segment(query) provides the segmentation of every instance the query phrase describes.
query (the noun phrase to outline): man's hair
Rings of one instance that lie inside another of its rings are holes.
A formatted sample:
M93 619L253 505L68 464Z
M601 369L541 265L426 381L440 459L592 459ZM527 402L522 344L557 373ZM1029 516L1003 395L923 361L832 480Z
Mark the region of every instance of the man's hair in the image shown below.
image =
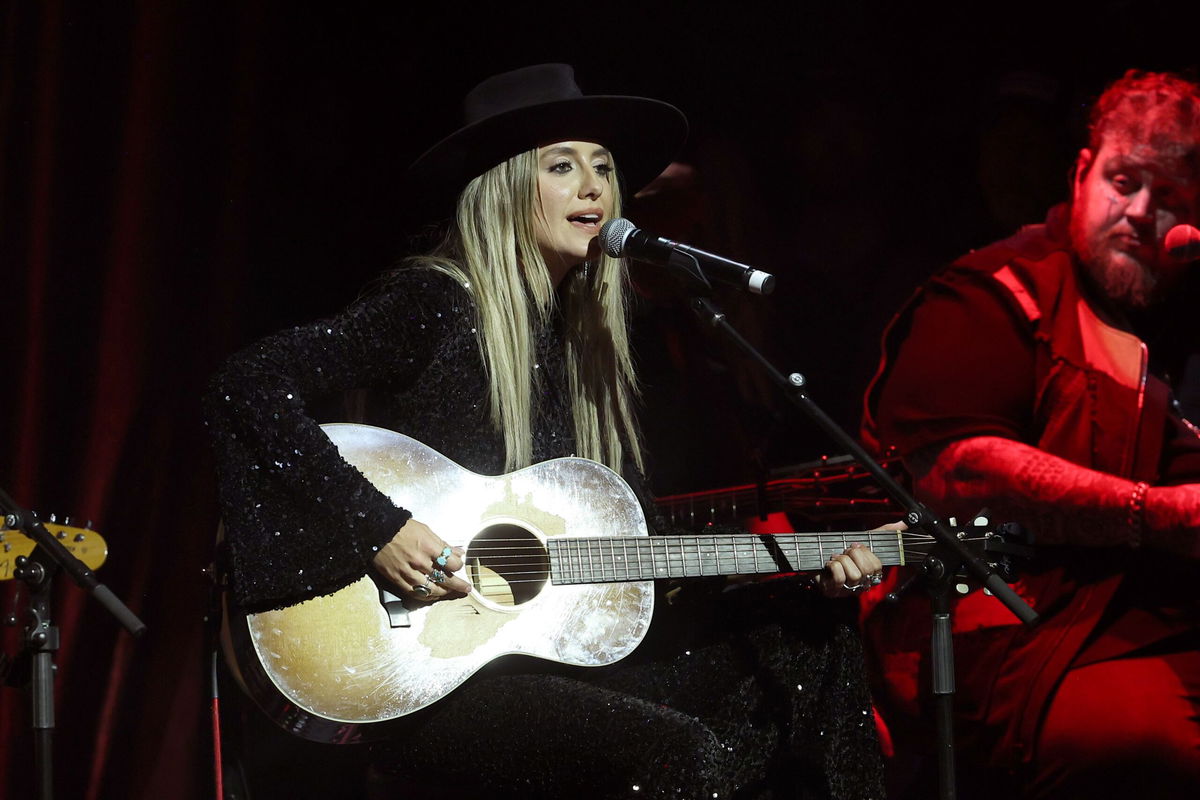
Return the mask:
M1175 74L1129 70L1125 75L1108 86L1096 102L1089 117L1089 148L1097 153L1107 137L1114 134L1127 136L1134 141L1145 142L1166 155L1184 160L1193 172L1200 174L1200 85Z

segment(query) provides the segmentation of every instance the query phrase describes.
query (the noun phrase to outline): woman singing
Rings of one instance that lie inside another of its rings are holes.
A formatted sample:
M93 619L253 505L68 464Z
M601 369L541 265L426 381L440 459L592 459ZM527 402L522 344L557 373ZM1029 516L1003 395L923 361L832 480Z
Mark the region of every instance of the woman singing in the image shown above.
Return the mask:
M371 570L409 603L432 603L470 593L462 552L421 521L421 507L399 508L342 458L307 410L312 397L365 388L373 397L371 422L407 434L477 474L496 475L569 454L596 460L622 474L642 497L642 454L633 408L638 393L626 330L624 266L596 246L600 225L621 215L620 173L627 188L644 186L668 164L687 132L683 115L671 105L643 98L581 95L570 67L550 63L495 76L473 89L464 102L466 125L425 153L412 169L413 186L431 215L453 202L454 216L441 243L428 255L411 258L366 298L336 318L276 334L233 357L214 379L205 406L218 457L232 605L245 612L267 611L338 591ZM856 634L819 594L787 580L726 590L721 581L698 581L657 603L647 639L631 656L611 666L587 669L510 658L486 667L447 697L400 720L393 738L373 752L378 769L414 780L431 795L472 789L498 797L880 797L880 765ZM856 547L832 559L826 584L866 585L881 566L867 548Z

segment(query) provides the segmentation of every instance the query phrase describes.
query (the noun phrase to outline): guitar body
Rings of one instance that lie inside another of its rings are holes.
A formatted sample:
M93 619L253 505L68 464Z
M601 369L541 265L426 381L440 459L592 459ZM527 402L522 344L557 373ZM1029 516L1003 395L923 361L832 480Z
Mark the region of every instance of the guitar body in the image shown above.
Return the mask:
M493 477L476 475L405 435L364 425L336 424L323 427L344 458L398 504L408 508L450 544L467 548L464 575L475 587L468 597L429 604L407 603L407 626L395 627L397 615L387 612L375 582L367 576L335 593L275 611L228 618L228 638L243 684L263 709L288 730L315 741L340 742L377 738L384 724L435 703L492 660L510 654L522 654L572 665L601 667L631 653L647 632L653 610L652 581L558 585L550 583L545 542L555 537L648 536L643 511L627 484L608 468L586 459L566 458L544 462L510 474ZM518 560L507 554L515 543L522 555Z

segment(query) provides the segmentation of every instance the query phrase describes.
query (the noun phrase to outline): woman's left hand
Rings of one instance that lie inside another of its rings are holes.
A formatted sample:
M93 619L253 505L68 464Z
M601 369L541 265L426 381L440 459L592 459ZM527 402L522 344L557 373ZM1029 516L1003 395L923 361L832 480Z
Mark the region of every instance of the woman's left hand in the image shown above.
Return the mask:
M870 548L860 543L854 543L843 553L832 557L826 566L824 571L816 576L815 580L827 597L836 598L848 597L871 588L882 581L882 563Z

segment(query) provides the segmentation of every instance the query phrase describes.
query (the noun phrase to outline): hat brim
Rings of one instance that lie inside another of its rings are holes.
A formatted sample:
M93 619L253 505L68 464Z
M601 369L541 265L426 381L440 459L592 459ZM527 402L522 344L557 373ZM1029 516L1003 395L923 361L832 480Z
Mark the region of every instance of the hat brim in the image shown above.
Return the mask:
M462 190L469 181L502 162L533 147L564 141L586 141L599 143L611 151L626 191L634 192L648 184L667 167L686 139L688 122L680 110L667 103L646 98L602 95L559 100L500 113L459 129L430 148L409 169L410 189L423 195L423 205L435 204L439 211Z

